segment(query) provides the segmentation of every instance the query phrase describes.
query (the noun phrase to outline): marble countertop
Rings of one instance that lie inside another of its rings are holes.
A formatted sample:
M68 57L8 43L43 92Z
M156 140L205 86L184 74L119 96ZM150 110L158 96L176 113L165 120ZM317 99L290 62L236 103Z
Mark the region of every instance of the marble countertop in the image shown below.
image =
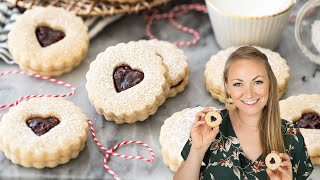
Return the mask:
M165 119L169 117L175 112L180 111L186 108L198 106L214 106L222 109L224 105L212 98L205 88L204 83L204 74L205 64L213 54L217 53L220 49L215 40L208 15L201 13L192 12L177 19L180 23L196 29L200 32L201 39L197 45L182 48L187 56L191 71L190 82L185 91L173 98L169 98L158 110L155 115L151 116L145 121L132 124L119 125L113 122L106 121L102 115L98 115L89 101L85 87L86 80L85 75L89 68L89 64L94 60L97 54L103 51L108 47L123 42L133 41L146 38L145 26L146 22L142 15L134 15L126 16L107 27L93 39L91 40L88 55L80 65L70 73L57 78L72 84L77 88L77 93L67 99L81 107L83 111L93 122L97 136L103 145L109 148L125 140L141 140L150 145L155 150L155 160L152 164L141 161L123 159L112 156L109 165L123 179L151 179L155 180L162 179L172 179L173 174L163 162L160 151L159 136L161 127ZM90 180L97 179L112 179L111 175L104 170L103 163L103 154L95 145L89 134L87 144L78 158L52 169L30 169L15 165L5 158L1 151L0 156L0 179L86 179ZM285 27L278 48L274 50L287 60L291 70L288 89L283 99L294 95L320 93L319 85L320 81L320 67L308 60L299 49L294 38L294 23L290 23ZM44 81L20 75L1 77L0 86L0 104L8 104L25 95L34 94L58 94L67 93L69 89ZM191 39L192 37L174 29L164 21L160 21L153 26L153 30L159 39L171 41L185 39ZM119 149L119 153L149 157L147 150L138 146L128 146ZM17 65L10 65L0 62L0 72L19 69ZM320 176L320 166L316 166L310 180ZM0 113L6 113L8 109L3 109Z

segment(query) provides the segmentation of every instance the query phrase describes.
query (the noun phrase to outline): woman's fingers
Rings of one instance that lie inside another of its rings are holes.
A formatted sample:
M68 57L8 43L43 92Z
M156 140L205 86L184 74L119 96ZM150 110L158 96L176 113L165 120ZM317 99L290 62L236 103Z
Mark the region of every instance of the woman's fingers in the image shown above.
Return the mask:
M288 154L284 153L279 153L279 155L283 162L284 161L289 161L290 163L290 156Z
M279 165L282 167L286 167L291 168L292 166L290 161L284 161Z
M217 137L215 136L219 133L220 129L219 131L219 126L217 126L213 128L210 128L210 130L209 134L211 138Z
M266 168L266 171L268 175L270 178L275 175L275 172L274 172L268 168Z
M204 114L201 110L200 112L197 112L195 116L195 122L199 121L203 119L204 121L205 114L205 112Z
M271 180L281 180L281 177L279 175L279 171L276 170L274 171L268 168L267 167L266 171Z
M194 125L194 127L198 127L206 123L204 122L206 121L197 121Z
M205 107L202 111L202 112L207 113L211 111L213 111L213 109L208 107Z

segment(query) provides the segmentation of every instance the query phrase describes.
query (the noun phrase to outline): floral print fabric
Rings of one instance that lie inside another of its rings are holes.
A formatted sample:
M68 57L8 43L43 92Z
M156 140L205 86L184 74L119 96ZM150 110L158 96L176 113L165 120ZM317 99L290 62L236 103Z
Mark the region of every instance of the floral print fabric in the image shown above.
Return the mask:
M223 120L220 126L220 132L207 151L204 157L200 172L200 179L213 179L217 180L222 179L226 180L229 179L267 179L266 166L264 160L264 158L261 154L258 159L254 161L247 159L233 129L227 109L221 111L221 115ZM313 169L313 166L309 157L304 141L304 139L299 130L295 125L285 120L282 120L282 128L283 128L286 151L290 156L292 165L293 179L306 179L311 173ZM192 144L192 140L190 136L181 153L184 160L187 158Z

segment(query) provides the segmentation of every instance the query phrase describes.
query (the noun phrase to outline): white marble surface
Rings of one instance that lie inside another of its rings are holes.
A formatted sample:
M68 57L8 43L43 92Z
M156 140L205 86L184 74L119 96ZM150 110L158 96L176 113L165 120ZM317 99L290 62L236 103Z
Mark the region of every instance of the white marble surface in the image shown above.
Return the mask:
M146 121L133 124L118 125L107 121L100 115L98 115L88 99L85 87L85 75L89 68L89 64L95 59L96 55L107 47L119 43L146 38L144 16L135 15L127 16L104 29L101 33L91 41L90 48L87 56L80 66L71 72L57 78L70 83L77 87L77 92L74 96L66 98L82 108L83 112L92 120L95 127L97 136L105 146L109 148L125 140L143 140L155 150L155 160L152 164L140 161L123 159L111 156L110 167L124 179L151 179L155 180L166 179L172 179L173 173L163 163L160 151L160 145L158 140L161 126L166 118L170 117L174 112L199 105L206 106L224 107L217 100L213 99L205 89L203 76L205 65L211 56L220 50L215 41L209 20L208 15L193 12L178 19L183 24L198 29L202 38L196 46L182 48L188 57L191 73L190 83L183 93L169 99L160 107L155 115L149 117ZM103 155L94 144L90 134L85 149L80 153L79 157L64 165L59 166L53 169L44 169L40 170L24 168L13 164L5 158L2 152L0 152L0 179L86 179L90 180L99 179L113 179L103 168ZM304 93L309 94L316 93L320 94L320 67L306 59L306 58L298 48L294 38L294 24L292 23L286 26L279 45L276 51L286 58L291 69L291 73L288 90L282 99ZM69 89L44 81L20 75L13 75L0 78L0 104L10 103L22 96L30 94L56 94L67 93ZM160 39L165 40L189 39L193 37L171 28L164 20L153 25L153 30ZM133 146L122 147L118 152L133 155L138 154L149 157L147 150L141 147ZM0 72L19 69L17 65L10 65L0 62ZM317 179L320 175L320 166L316 166L310 179ZM6 113L8 109L3 109L0 113Z

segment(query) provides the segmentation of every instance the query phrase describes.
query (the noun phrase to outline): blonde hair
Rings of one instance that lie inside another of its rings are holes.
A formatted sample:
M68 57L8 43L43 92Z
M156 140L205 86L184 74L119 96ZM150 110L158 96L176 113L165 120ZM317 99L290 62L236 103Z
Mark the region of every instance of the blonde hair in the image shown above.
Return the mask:
M228 71L231 64L237 60L243 59L247 59L262 63L267 71L269 82L270 80L269 87L269 96L265 107L263 108L259 126L260 130L260 138L262 146L263 152L264 157L272 151L275 151L283 153L285 152L285 148L283 134L282 130L280 112L279 108L278 93L277 81L275 76L268 61L267 56L256 48L249 46L242 46L235 51L231 54L226 62L223 75L225 84L228 80Z

